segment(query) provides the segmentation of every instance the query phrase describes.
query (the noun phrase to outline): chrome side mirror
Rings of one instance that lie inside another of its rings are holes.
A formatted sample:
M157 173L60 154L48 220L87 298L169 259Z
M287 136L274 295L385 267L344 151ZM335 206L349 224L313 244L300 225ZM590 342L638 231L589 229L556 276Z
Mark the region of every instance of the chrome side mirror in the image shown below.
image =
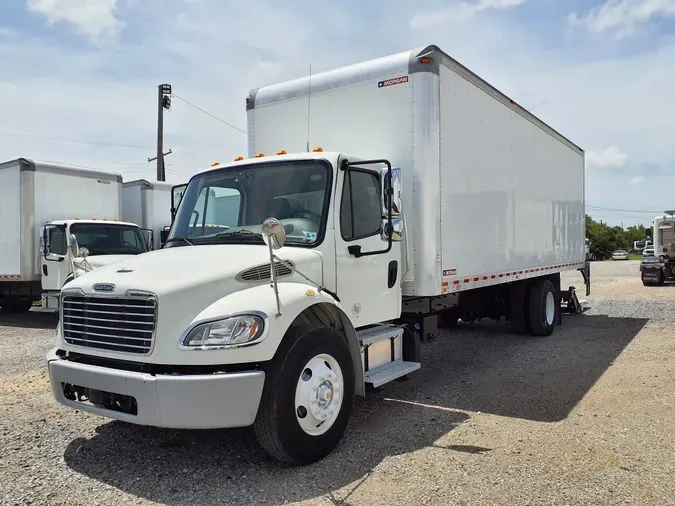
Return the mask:
M261 227L263 239L266 245L272 249L280 249L285 244L286 236L285 229L278 219L270 217L264 220Z
M401 191L402 173L400 168L391 168L391 180L389 180L388 172L389 172L387 168L382 168L380 172L380 178L382 182L381 207L382 211L382 216L387 216L388 212L387 199L388 201L386 192L388 188L392 188L393 192L391 196L392 210L392 215L395 216L399 215L403 212L402 207L402 195Z
M392 218L391 237L393 242L399 242L402 240L403 232L403 219L399 217ZM389 238L390 232L388 229L388 219L383 219L381 223L381 237L383 241L387 242Z

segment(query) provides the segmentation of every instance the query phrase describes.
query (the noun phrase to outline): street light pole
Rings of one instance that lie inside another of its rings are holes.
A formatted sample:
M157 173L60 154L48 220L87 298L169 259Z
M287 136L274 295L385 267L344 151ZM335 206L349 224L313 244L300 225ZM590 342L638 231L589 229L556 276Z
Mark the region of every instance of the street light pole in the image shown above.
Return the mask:
M163 151L163 112L166 107L167 111L170 107L170 95L172 91L170 84L162 84L158 86L158 106L157 129L157 152L156 156L157 166L157 181L165 181L165 169Z

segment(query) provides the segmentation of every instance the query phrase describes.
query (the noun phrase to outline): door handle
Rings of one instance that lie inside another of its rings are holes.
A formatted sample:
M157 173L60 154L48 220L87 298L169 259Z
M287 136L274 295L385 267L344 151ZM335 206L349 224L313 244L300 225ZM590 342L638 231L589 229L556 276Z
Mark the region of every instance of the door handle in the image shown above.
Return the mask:
M361 253L361 249L362 249L360 245L352 245L348 247L348 253L358 258L363 255Z
M396 284L398 267L398 263L395 259L389 263L388 270L388 288L390 289Z

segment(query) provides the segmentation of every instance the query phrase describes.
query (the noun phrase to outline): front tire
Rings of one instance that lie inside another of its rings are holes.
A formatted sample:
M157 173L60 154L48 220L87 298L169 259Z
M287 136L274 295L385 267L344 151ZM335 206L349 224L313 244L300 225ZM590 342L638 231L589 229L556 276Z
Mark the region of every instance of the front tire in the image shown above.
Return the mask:
M353 408L355 392L354 377L354 367L347 343L342 335L331 329L317 329L303 334L298 337L289 336L288 341L283 342L266 381L254 427L259 443L271 455L282 462L303 465L318 461L330 453L339 443L346 429Z
M555 327L559 301L557 300L555 287L551 281L547 279L533 280L529 295L529 320L531 333L536 336L547 336L551 335Z

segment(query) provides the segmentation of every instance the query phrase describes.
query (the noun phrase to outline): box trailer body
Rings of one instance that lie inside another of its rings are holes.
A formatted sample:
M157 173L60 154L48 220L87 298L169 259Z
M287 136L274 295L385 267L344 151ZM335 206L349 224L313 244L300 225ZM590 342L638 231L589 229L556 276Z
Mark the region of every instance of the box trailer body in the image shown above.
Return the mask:
M588 290L590 283L584 236L584 155L581 149L433 46L251 91L247 101L249 155L192 176L183 193L164 249L126 260L123 267L102 267L71 283L61 292L64 323L47 363L55 399L67 406L134 423L179 428L253 427L264 449L282 461L303 464L321 459L338 444L348 423L355 395L366 395L366 384L376 388L421 368L420 344L438 334L437 327L488 318L509 320L515 332L545 337L560 323L563 303L571 310L580 310L573 288L561 291L560 272L581 268ZM105 337L86 341L71 332L70 322L83 319L95 327L99 318L87 310L102 306L111 314L124 314L125 323Z
M122 204L122 177L116 174L60 164L21 159L0 164L0 211L3 217L0 233L0 276L17 278L26 281L40 280L39 259L40 228L51 221L78 217L84 219L116 220L121 218Z
M653 233L654 253L656 256L663 255L671 255L675 254L675 211L667 211L661 216L655 217L653 221Z
M404 295L431 296L535 276L542 272L558 272L585 266L584 151L433 46L418 52L409 52L313 76L309 90L309 77L253 91L248 102L249 157L258 153L273 154L282 149L291 152L305 151L307 146L377 158L384 156L403 171L402 186L410 252L409 274L404 282ZM427 64L419 63L418 54L437 55Z
M73 222L80 220L78 226L82 227L89 223L89 229L97 224L111 223L121 219L122 191L122 177L114 173L49 162L40 162L22 158L0 164L0 214L2 218L0 225L0 303L5 311L9 308L28 307L30 301L40 299L42 294L44 308L54 310L54 301L58 301L58 292L73 268L70 264L69 252L64 249L64 253L44 256L44 228L64 230L60 237L67 242L68 231ZM92 251L89 263L98 264L93 258L98 252ZM105 261L113 261L113 255L107 255Z
M141 228L152 232L152 249L159 249L162 245L161 236L165 227L169 227L172 219L171 212L171 194L173 185L169 183L156 181L148 181L142 179L123 183L123 220L138 224Z

